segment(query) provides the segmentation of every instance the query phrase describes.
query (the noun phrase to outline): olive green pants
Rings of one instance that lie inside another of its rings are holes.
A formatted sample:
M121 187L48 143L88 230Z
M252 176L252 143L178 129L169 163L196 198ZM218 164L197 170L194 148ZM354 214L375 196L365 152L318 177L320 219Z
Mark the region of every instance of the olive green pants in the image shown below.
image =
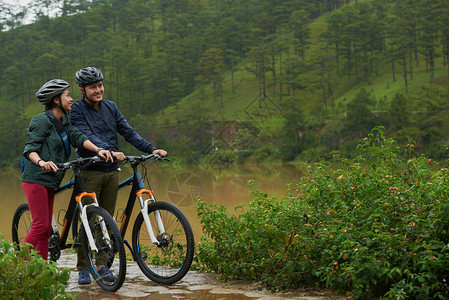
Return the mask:
M95 192L99 206L105 209L113 218L117 199L119 180L119 170L109 172L95 171L86 171L86 170L81 173L87 192ZM88 267L87 266L84 255L84 252L82 248L77 248L77 254L78 258L77 263L77 269L80 271ZM102 265L106 265L107 261L106 254L99 252L95 258L97 266ZM93 202L90 198L85 197L82 201L84 206ZM81 232L79 230L78 237L81 237Z

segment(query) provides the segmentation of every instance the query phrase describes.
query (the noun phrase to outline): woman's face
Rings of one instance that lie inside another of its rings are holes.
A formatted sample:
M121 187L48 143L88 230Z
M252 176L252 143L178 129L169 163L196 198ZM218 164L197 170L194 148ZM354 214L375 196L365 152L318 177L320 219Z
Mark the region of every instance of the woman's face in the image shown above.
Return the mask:
M64 111L70 111L72 108L72 104L73 100L72 97L71 97L68 89L66 89L61 95L61 105Z

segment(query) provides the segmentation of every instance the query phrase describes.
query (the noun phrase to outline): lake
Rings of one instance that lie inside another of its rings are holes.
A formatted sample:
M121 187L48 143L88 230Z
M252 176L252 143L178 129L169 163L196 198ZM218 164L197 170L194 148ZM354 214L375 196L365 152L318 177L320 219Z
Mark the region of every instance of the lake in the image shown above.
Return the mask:
M296 184L304 173L301 165L291 163L287 164L277 163L245 164L238 164L225 167L212 165L202 166L176 166L168 162L153 163L148 169L148 177L157 200L171 202L180 208L188 218L194 231L196 241L199 241L202 231L196 212L194 200L198 196L208 203L215 203L227 207L230 213L234 212L234 207L241 204L247 204L254 198L248 184L248 180L254 180L261 191L266 192L270 196L281 197L287 195L287 185L291 183ZM2 208L0 212L0 231L6 239L11 240L11 225L14 212L17 207L26 201L21 185L21 177L20 170L2 170L0 174L0 191ZM55 217L61 224L64 214L62 213L58 219L58 211L67 208L71 193L71 189L58 194L55 198ZM120 220L121 209L125 208L129 193L130 186L120 189L115 216L116 220ZM139 205L136 203L125 238L130 242L133 222L138 212ZM121 181L132 175L131 167L125 164L121 166ZM71 179L73 172L69 169L63 182L64 183Z

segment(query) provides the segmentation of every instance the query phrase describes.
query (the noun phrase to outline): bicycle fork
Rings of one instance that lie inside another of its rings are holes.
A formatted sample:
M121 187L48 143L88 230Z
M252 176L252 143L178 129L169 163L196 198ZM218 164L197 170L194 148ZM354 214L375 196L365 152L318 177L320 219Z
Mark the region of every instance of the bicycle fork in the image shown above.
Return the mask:
M97 252L99 251L95 244L94 239L92 233L88 228L90 228L88 219L87 218L87 208L90 206L99 206L96 196L96 193L91 193L83 192L74 198L78 204L80 208L81 214L81 220L89 242L91 249ZM105 224L102 217L98 216L99 223L105 240L110 246L110 238ZM92 204L83 205L81 199L84 197L88 197L94 200Z
M146 226L152 242L153 243L160 246L160 242L156 237L152 228L148 213L148 203L151 202L155 202L155 199L151 190L144 189L140 189L136 194L140 204L141 208L141 212ZM157 210L153 213L155 213L156 222L159 229L159 234L161 234L165 232L165 230L161 217L159 210ZM146 193L149 197L149 199L145 200L144 201L142 195Z

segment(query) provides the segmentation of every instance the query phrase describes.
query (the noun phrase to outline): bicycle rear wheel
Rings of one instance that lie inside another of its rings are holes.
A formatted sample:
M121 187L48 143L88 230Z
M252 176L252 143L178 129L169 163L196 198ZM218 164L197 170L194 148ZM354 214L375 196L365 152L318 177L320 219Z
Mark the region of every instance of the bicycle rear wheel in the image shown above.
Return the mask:
M126 271L126 258L124 246L122 239L116 224L113 219L105 209L97 206L92 206L87 208L87 216L89 223L89 229L93 236L95 245L99 251L98 253L92 249L87 238L86 230L82 229L82 244L87 264L94 279L100 287L107 291L114 292L118 290L122 285L125 279ZM107 265L110 263L109 268L110 272L116 277L113 281L108 281L106 277L99 274L96 265ZM101 230L101 223L105 224L109 237L108 239Z
M16 210L13 217L12 228L12 240L15 245L16 250L20 252L21 246L25 244L24 240L29 231L31 230L33 223L32 217L30 212L28 203L22 203ZM49 239L48 254L48 259L55 262L61 257L60 240L59 232L54 232L52 227Z
M28 203L22 203L16 210L13 217L12 226L12 240L15 244L17 250L20 250L20 245L24 245L24 240L27 234L32 226L32 218L29 209Z
M194 236L190 225L184 214L175 205L165 202L154 202L148 205L148 214L153 231L160 244L156 245L152 243L141 212L138 216L134 224L132 235L132 243L133 249L138 264L143 273L150 279L155 282L161 284L172 284L178 281L184 277L188 271L192 263L194 252ZM160 213L161 218L165 231L160 233L156 220L156 212Z

